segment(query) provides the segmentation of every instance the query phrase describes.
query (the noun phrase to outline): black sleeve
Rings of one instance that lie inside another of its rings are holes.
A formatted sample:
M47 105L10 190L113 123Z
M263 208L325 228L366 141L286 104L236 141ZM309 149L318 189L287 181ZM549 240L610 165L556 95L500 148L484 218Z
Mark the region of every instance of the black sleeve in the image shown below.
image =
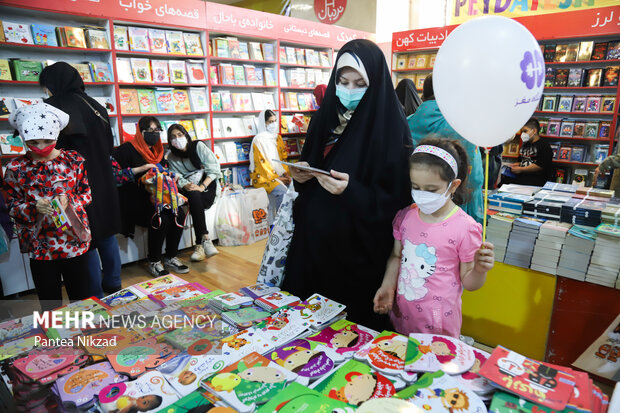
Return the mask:
M535 164L547 171L549 171L552 165L553 156L553 152L551 148L548 143L541 141L538 142L537 154Z

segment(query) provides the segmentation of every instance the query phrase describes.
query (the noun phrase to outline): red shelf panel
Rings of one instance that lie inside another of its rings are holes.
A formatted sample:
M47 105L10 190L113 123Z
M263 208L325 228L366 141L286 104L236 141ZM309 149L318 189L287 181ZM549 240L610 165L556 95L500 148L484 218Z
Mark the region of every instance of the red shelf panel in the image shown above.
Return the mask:
M315 112L318 110L314 109L307 110L293 109L289 109L285 108L280 110L282 112L288 112L292 113L297 112Z
M214 111L211 113L216 114L235 114L254 113L259 113L262 111L258 110L249 110L247 111Z
M280 63L280 66L288 67L307 68L320 69L331 70L332 68L330 67L318 66L302 65L296 64Z
M234 58L220 57L210 56L210 58L209 56L210 61L236 62L255 63L264 64L274 64L278 63L276 61L256 60L246 59Z
M606 86L584 87L572 87L568 86L564 87L559 87L553 86L555 87L546 87L543 89L548 90L606 90L606 89L610 90L614 90L618 87L616 86Z
M112 52L112 49L101 49L81 48L67 47L53 46L41 45L23 44L7 42L0 42L0 46L4 48L30 48L37 49L56 50L67 51L82 52L103 53Z
M280 89L287 90L291 90L308 91L313 91L314 89L315 88L301 87L280 87Z
M26 85L39 85L39 81L28 81L6 80L0 80L0 84L5 84ZM84 84L88 86L93 85L98 85L102 86L107 85L113 85L116 83L112 82L84 82Z
M242 161L238 162L222 163L219 165L224 166L231 166L240 165L249 164L249 161Z
M577 162L567 161L553 160L553 163L570 165L589 166L598 166L598 164L589 162Z
M218 137L212 138L215 140L228 140L241 139L245 139L254 138L255 135L246 135L248 136L244 136L226 137Z
M619 63L620 59L612 59L610 60L595 60L581 61L559 62L545 62L545 65L562 65L577 64L608 63Z
M119 86L140 86L163 87L205 87L208 85L205 83L198 84L180 83L174 83L176 84L168 83L119 83Z
M541 137L549 139L571 140L588 141L600 141L609 142L609 138L591 138L571 137L552 136L548 135L540 135Z
M410 69L395 69L391 71L393 72L418 72L431 71L434 69L432 68L414 68Z
M253 88L270 89L274 89L278 87L276 86L255 85L231 85L213 84L215 85L211 85L211 87L216 88Z
M176 54L160 53L155 53L138 51L124 50L115 50L117 55L131 55L159 57L166 57L174 59L206 59L207 56L187 55Z
M133 114L122 114L123 117L132 117L153 116L180 116L195 115L208 114L209 112L204 111L206 112L195 112L173 113L155 113Z
M567 112L547 111L537 111L534 113L547 114L559 114L577 116L583 116L581 115L590 116L611 116L614 114L611 112Z

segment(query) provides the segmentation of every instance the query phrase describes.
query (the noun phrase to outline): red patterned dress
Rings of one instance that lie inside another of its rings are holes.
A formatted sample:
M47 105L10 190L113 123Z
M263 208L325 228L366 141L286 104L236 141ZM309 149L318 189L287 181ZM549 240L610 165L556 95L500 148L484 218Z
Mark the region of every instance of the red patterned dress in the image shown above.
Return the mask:
M38 214L36 210L36 201L42 198L51 199L64 193L84 226L88 230L88 219L85 208L92 200L84 165L84 159L76 151L61 151L58 157L47 161L34 161L28 154L12 160L7 166L3 186L10 215L14 219L22 252L28 252L31 259L38 260L52 260L72 258L82 255L88 251L90 242L81 242L70 229L58 231L51 217Z

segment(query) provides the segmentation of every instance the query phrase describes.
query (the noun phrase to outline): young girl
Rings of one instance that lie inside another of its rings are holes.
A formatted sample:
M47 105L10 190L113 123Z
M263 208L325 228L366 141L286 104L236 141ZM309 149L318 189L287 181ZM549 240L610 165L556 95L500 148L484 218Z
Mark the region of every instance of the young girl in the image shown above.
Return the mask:
M67 124L70 118L67 114L45 103L19 108L9 118L9 122L24 140L29 150L26 155L14 159L8 163L3 187L5 192L10 215L15 221L21 251L29 253L32 276L43 311L55 308L62 304L62 277L70 300L79 300L92 296L91 274L85 254L89 248L89 224L85 208L92 200L84 166L84 159L76 152L55 149L58 134ZM74 211L77 218L70 227L61 230L57 228L52 218L52 200L57 200L66 212Z
M441 334L459 338L461 326L461 295L464 288L470 291L477 290L484 284L487 272L494 266L493 244L481 242L481 226L457 205L464 201L463 189L468 170L467 154L458 142L440 138L425 138L414 151L409 162L413 197L415 204L398 212L393 222L394 248L387 264L383 282L374 298L374 312L385 314L389 312L396 331L404 334L415 333Z

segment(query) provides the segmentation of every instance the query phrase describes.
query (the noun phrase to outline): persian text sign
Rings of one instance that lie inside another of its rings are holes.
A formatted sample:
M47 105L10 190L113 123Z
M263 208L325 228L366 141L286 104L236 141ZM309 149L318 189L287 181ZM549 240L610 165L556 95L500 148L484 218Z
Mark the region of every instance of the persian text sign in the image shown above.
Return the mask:
M314 8L315 14L317 18L321 23L332 24L336 23L342 16L346 8L346 0L314 0Z
M499 15L512 18L545 14L585 10L618 5L618 0L450 0L448 3L448 24L459 24L475 17L489 15Z
M448 36L458 25L454 25L452 26L440 27L407 31L393 33L392 47L392 51L396 52L401 51L439 47Z

